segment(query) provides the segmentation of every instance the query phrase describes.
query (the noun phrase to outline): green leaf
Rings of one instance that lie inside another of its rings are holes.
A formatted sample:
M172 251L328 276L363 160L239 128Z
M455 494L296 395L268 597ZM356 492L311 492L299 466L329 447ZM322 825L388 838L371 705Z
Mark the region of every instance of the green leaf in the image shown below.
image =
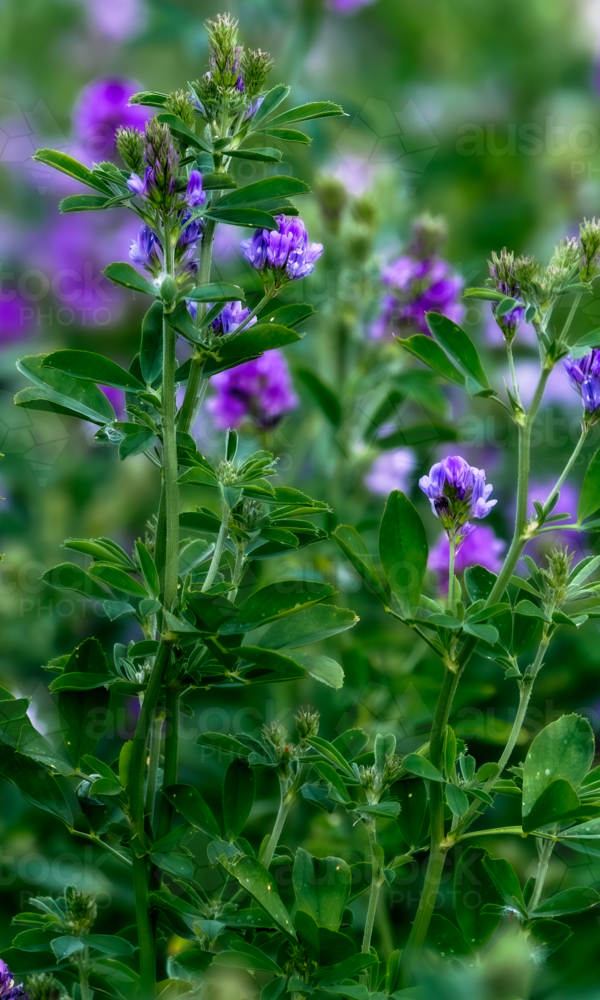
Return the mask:
M304 335L289 328L272 323L265 324L259 323L224 341L218 344L219 358L227 361L240 360L256 356L266 351L300 341Z
M279 227L272 215L265 211L252 207L210 207L204 211L204 216L218 222L252 228L264 228L276 231ZM221 200L215 205L220 206Z
M594 810L582 805L572 785L566 780L562 778L557 778L548 785L537 799L528 815L523 818L522 825L524 832L530 832L559 823L577 819L582 819L592 814Z
M39 763L24 756L8 745L0 742L0 774L15 785L27 801L58 818L71 829L73 825L73 816L56 778L41 767Z
M437 342L425 335L419 334L407 339L396 338L399 344L428 366L440 374L448 381L463 387L467 384L464 375L454 366Z
M498 302L502 300L505 296L501 293L491 288L482 288L473 287L463 290L463 297L468 298L472 298L489 301Z
M241 887L253 897L262 909L270 915L281 929L289 936L296 938L296 933L289 915L279 895L274 877L260 862L257 858L244 855L229 857L225 854L221 854L217 859L227 872L239 882Z
M88 168L66 153L45 148L36 150L33 156L34 160L50 166L87 185L108 195L112 198L113 194L109 187L96 175Z
M72 195L66 197L59 202L59 213L64 214L90 210L95 211L105 209L113 200L113 196Z
M253 161L272 163L277 163L281 162L282 156L282 151L266 147L261 148L248 148L228 149L224 151L225 155L237 158L247 159Z
M95 563L90 567L88 572L91 577L99 580L114 589L130 595L142 597L148 597L148 593L145 587L138 581L124 571L117 567Z
M456 864L454 878L454 896L457 922L465 939L472 947L477 949L486 943L496 929L500 920L499 916L482 912L483 905L500 903L499 891L484 865L483 860L488 854L480 848L469 847L463 851Z
M271 322L288 327L295 327L316 313L312 305L304 303L289 303L261 316L260 319L261 324L266 324Z
M115 418L115 412L105 393L95 385L82 382L56 370L43 367L46 355L24 356L17 364L18 369L35 383L40 389L28 388L19 393L15 400L16 404L28 408L42 409L85 418L99 424L111 423Z
M532 922L529 929L531 936L541 949L544 956L548 956L560 948L572 935L570 927L556 920L548 919L540 919Z
M261 130L263 134L272 138L280 139L281 141L296 142L303 144L310 144L312 140L306 134L296 130L276 127L275 129L268 126Z
M214 958L215 965L237 968L251 969L274 973L280 976L282 971L276 963L261 949L245 942L236 941L231 950L219 952Z
M158 292L155 286L149 282L131 265L125 262L117 262L109 264L102 273L112 281L135 292L145 293L157 298Z
M494 858L487 853L483 859L483 865L499 892L505 904L512 907L517 906L525 916L526 912L522 891L518 877L510 863L503 858Z
M209 153L212 151L210 146L194 132L186 126L180 118L175 115L168 113L161 113L157 115L157 120L162 123L168 125L173 136L185 145L193 147Z
M249 128L253 132L263 122L288 95L290 91L290 87L283 84L278 84L265 95L260 106L252 118Z
M229 766L225 775L223 787L223 811L225 830L228 837L232 840L238 837L244 828L249 816L254 802L255 790L255 783L254 772L244 759L235 759Z
M333 426L338 426L341 419L341 405L339 399L332 389L328 386L312 371L304 368L296 369L296 374L306 387L326 417Z
M58 696L57 705L63 737L69 756L77 767L83 755L92 753L99 739L106 734L107 726L107 714L110 698L110 692L105 687L95 687L93 691L61 690ZM90 637L78 646L71 655L59 680L66 681L72 673L88 673L92 676L104 675L109 680L108 664L102 648L97 639Z
M421 518L413 505L404 493L396 490L391 493L386 503L379 533L379 553L383 571L391 589L398 600L404 617L411 617L418 604L427 566L428 548L425 531Z
M434 914L431 919L426 938L426 943L433 947L445 958L451 958L455 956L469 954L472 950L470 944L466 941L461 932L450 920L439 914Z
M152 595L157 599L160 594L160 583L158 573L153 559L145 545L138 539L135 543L135 547L144 579Z
M483 566L476 565L467 568L465 571L465 582L469 596L473 602L481 600L487 600L492 591L498 577Z
M162 372L163 352L163 308L161 302L154 302L143 319L140 353L140 366L144 380L149 385L159 378Z
M600 509L600 448L592 458L587 469L579 501L577 515L579 524Z
M41 579L49 585L61 590L72 590L91 600L103 600L109 596L108 592L103 588L77 565L68 563L64 563L54 567L44 573Z
M85 939L85 943L90 947L110 955L128 956L133 954L135 949L131 943L124 938L114 934L86 934Z
M46 356L41 367L55 369L75 378L102 384L125 390L145 391L146 386L119 365L104 356L85 351L69 350L60 350Z
M305 609L281 620L275 622L260 639L261 647L268 649L277 649L292 648L316 642L354 626L359 620L353 611L342 609L332 605L317 605Z
M427 780L440 782L444 781L443 775L428 759L417 753L411 753L402 759L402 767L409 772Z
M221 838L221 832L212 812L197 789L191 786L183 784L176 784L170 786L163 791L164 796L187 821L211 837Z
M323 655L294 652L293 656L293 660L303 667L310 676L332 688L338 690L343 687L344 679L344 672L342 667L334 660L329 657Z
M222 624L219 631L228 635L246 632L285 616L295 614L300 610L314 605L335 594L335 590L330 584L292 580L271 584L255 592L239 606L239 615L232 621L227 621Z
M203 734L198 737L196 742L202 746L221 753L226 753L247 758L249 756L250 750L233 737L219 733L212 733L208 732Z
M155 432L151 429L137 426L137 429L129 432L126 435L119 443L119 459L123 461L130 456L142 453L148 450L155 439Z
M58 962L61 962L70 956L84 949L84 944L81 938L69 935L62 935L53 939L51 943L51 948L55 955Z
M345 525L338 525L332 534L333 538L337 543L365 584L368 592L375 594L382 602L386 602L386 592L380 580L377 570L361 536L353 527Z
M398 782L394 790L397 795L400 805L400 813L398 819L398 823L401 835L407 845L412 848L416 847L420 842L427 808L427 791L421 779Z
M449 806L453 814L459 818L465 814L469 806L469 801L464 791L452 783L449 782L445 784L446 798Z
M467 376L471 376L483 389L489 388L489 382L480 360L476 349L469 337L462 328L444 315L434 312L430 312L426 314L426 322L433 334L448 354L460 367Z
M197 286L182 293L186 300L198 302L209 302L214 303L228 301L244 301L245 295L243 289L236 285L223 282L216 282L208 284Z
M594 757L594 738L589 721L575 714L571 714L560 718L541 731L532 742L525 761L523 775L523 805L522 809L524 820L532 810L535 802L553 781L560 778L570 783L575 790L579 787L590 767Z
M595 906L600 902L600 894L590 887L580 886L560 892L554 896L541 902L535 909L530 912L530 916L540 916L551 917L582 912Z
M321 101L319 102L311 102L291 109L279 115L275 118L269 121L269 127L280 126L285 124L314 119L335 116L343 116L345 113L340 105L331 102Z
M332 744L320 737L308 737L306 742L328 760L343 771L347 777L354 783L356 780L356 775L339 750Z
M173 876L188 880L193 878L195 870L195 866L193 862L188 856L171 853L163 853L152 851L150 854L150 859L155 866Z
M267 177L231 192L221 197L218 203L219 209L242 205L247 205L304 194L310 191L309 186L304 182L296 178L282 175Z
M339 929L350 895L352 878L349 866L342 859L334 857L316 858L302 848L298 848L293 867L292 880L298 908L310 914L314 919L318 926L334 931Z

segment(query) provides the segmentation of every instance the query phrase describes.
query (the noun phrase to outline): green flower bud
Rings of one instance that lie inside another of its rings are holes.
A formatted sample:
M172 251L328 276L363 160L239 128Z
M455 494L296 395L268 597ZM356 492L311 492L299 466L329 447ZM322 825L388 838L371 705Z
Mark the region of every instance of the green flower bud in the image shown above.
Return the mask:
M189 128L193 130L195 121L195 114L192 94L183 90L179 90L173 92L169 95L165 104L166 110L170 113L180 118L183 123Z
M233 486L237 484L239 478L233 462L228 460L222 460L216 468L216 473L218 481L225 487Z
M596 273L600 251L600 223L594 218L590 221L584 218L583 222L580 226L580 235L579 240L581 248L583 252L583 260L580 274L581 280L585 282L592 280Z
M97 907L94 897L90 894L80 890L73 886L69 886L65 889L66 915L64 923L65 933L75 936L79 936L88 932L92 928L97 916Z
M26 992L29 1000L68 1000L68 995L63 989L60 983L53 977L51 973L38 973L28 977L25 984Z
M320 715L319 711L308 706L307 708L301 707L294 717L296 724L297 732L301 742L313 737L318 736Z
M134 128L129 128L119 127L116 133L116 144L118 152L126 167L134 173L139 175L143 175L144 169L144 160L145 144L144 137L140 131Z
M571 570L571 565L573 558L573 553L569 553L566 547L559 546L549 551L546 555L548 568L539 568L544 582L544 606L549 612L559 609L566 599L568 587L568 580Z
M275 64L269 53L263 52L259 49L257 50L249 50L243 51L240 62L245 96L250 100L261 92L265 84L267 75Z

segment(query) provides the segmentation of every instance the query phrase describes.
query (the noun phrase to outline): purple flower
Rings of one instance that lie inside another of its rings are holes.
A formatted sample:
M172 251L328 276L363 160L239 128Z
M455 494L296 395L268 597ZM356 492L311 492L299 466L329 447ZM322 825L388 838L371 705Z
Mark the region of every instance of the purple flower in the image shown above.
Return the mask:
M464 537L475 528L466 522L472 518L479 519L486 517L497 501L488 499L493 489L492 484L486 484L485 472L469 465L461 456L451 456L437 463L431 468L429 476L422 476L418 485L430 500L432 510L435 516L439 518L447 532L457 538Z
M192 170L188 181L185 198L187 205L191 207L196 207L204 204L206 200L206 195L202 190L202 176L200 172L196 170Z
M586 418L596 417L600 411L600 349L594 349L585 356L576 360L569 356L564 359L563 363L572 387L581 395Z
M298 280L312 273L316 260L322 255L323 245L314 243L309 245L307 232L304 224L300 218L281 215L274 218L279 227L278 231L257 229L252 237L241 242L240 246L244 256L257 271L264 271L270 269L278 280Z
M22 986L15 986L9 969L4 961L0 958L0 1000L20 1000L18 999L27 1000L27 996Z
M395 489L404 492L410 487L411 475L416 465L416 458L413 452L407 448L401 448L392 451L386 452L376 458L364 481L366 485L372 492L386 496Z
M258 358L213 376L211 382L216 394L207 403L208 412L213 416L218 427L223 430L238 427L246 417L263 429L273 428L285 412L289 412L299 404L293 389L287 363L279 350L271 350Z
M211 325L214 331L219 335L226 335L235 332L240 325L246 320L251 310L243 307L239 301L227 302L219 315L213 320ZM257 317L253 317L247 327L254 325L257 321Z
M348 15L357 11L357 10L374 2L374 0L328 0L328 5L332 11Z
M93 29L99 34L115 42L124 42L140 34L146 25L147 17L147 10L142 0L86 0L89 21Z
M3 291L0 297L0 348L14 341L19 341L28 337L33 333L37 325L35 320L36 310L33 303L29 302L14 289Z
M426 312L433 311L440 313L457 323L461 323L464 315L464 308L458 299L463 283L462 277L451 273L450 265L441 258L433 257L418 259L405 254L382 270L382 281L387 291L382 303L382 312L370 330L371 339L380 339L399 329L411 327L426 335L430 332L426 322Z
M132 95L141 89L137 83L131 80L119 77L112 77L97 80L87 85L80 93L73 115L73 123L78 140L84 144L88 152L95 160L114 156L116 151L115 134L119 126L135 128L143 128L144 124L153 115L147 107L136 105L129 106L127 102Z
M461 573L470 566L477 565L483 566L494 573L498 573L502 566L502 555L507 544L497 537L489 526L479 525L465 537L464 541L456 555L455 572ZM443 534L429 551L429 568L442 576L442 590L447 591L450 544L447 535Z
M162 248L157 236L145 223L140 227L137 238L131 244L129 256L132 261L137 265L145 268L153 273L160 269L162 260Z

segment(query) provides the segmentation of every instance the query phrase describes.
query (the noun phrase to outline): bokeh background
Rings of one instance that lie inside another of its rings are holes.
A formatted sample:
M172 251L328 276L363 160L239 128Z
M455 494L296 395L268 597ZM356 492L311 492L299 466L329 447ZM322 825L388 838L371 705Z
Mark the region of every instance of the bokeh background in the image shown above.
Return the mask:
M458 306L460 287L484 282L490 252L504 247L546 258L558 240L577 233L580 219L600 213L600 10L594 0L508 0L493 5L466 0L375 0L239 0L228 8L240 21L244 43L273 52L272 82L290 82L295 103L324 98L342 103L348 117L309 123L313 146L286 149L283 169L308 180L314 192L301 202L310 237L326 247L314 274L293 295L318 309L303 342L286 353L297 405L270 429L247 419L241 425L243 449L265 444L279 455L281 480L329 502L335 511L324 525L357 524L373 547L386 493L398 486L413 495L437 544L437 526L414 485L437 457L458 450L486 470L499 503L486 523L483 545L492 566L510 532L515 482L514 438L510 427L483 399L468 404L463 396L420 375L388 335L382 272L411 246L411 225L426 212L443 219L448 237L441 249L449 308ZM52 740L59 729L43 666L94 633L108 649L133 637L124 620L110 623L100 609L49 589L38 578L62 558L62 538L107 534L129 547L157 506L157 476L142 456L120 464L115 450L94 443L92 429L59 416L15 409L11 398L26 383L14 367L18 357L67 346L100 350L123 362L135 352L143 304L111 287L100 271L110 260L126 260L135 228L126 214L58 216L57 202L74 188L31 161L40 145L66 149L87 163L114 157L113 131L119 123L138 123L143 110L126 107L127 96L139 89L174 90L205 71L205 19L219 10L205 0L158 3L151 0L0 0L0 452L0 551L0 682L16 695L32 697L31 719ZM201 730L250 731L277 718L289 725L299 704L319 703L323 735L332 738L349 725L396 734L402 751L423 743L441 670L421 643L386 619L329 542L288 559L260 565L261 581L303 576L335 581L340 605L357 610L360 626L329 642L329 651L345 665L346 684L339 693L309 682L220 697L198 693L184 722L182 780L193 781L201 768L203 794L216 805L224 765L194 744ZM10 945L10 920L31 895L57 893L70 881L98 892L101 932L132 923L131 890L116 866L25 802L3 781L0 815L0 950ZM564 711L578 710L600 725L600 667L597 626L589 622L580 633L559 636L538 684L517 761L538 729ZM457 700L453 725L480 762L498 756L518 694L497 666L480 658L472 662ZM578 436L579 400L557 371L535 431L534 496L544 500ZM599 918L594 911L571 921L579 936L538 969L534 996L597 996ZM364 846L337 812L329 816L305 804L293 811L284 839L316 852L360 856ZM502 390L507 362L487 302L466 307L463 318ZM405 928L416 899L419 871L395 884L376 933L384 954ZM547 886L598 885L600 868L596 855L556 850ZM217 240L214 273L253 288L237 247L245 232L226 227ZM249 831L258 844L276 809L276 788L264 777ZM515 346L523 397L532 391L536 348L524 327ZM534 849L524 841L492 842L526 877L534 871ZM560 509L573 514L586 462L599 443L596 431L561 498ZM206 405L193 432L207 453L217 455L223 440ZM134 707L126 705L115 714L114 747L135 724ZM599 324L600 299L587 303L577 321L583 333ZM194 844L207 886L212 880L201 835ZM439 546L431 563L430 592L442 580ZM496 809L497 824L516 822L509 799ZM595 551L594 538L577 537L578 553ZM195 491L183 503L215 503ZM243 180L261 177L250 163ZM451 912L449 885L443 905Z

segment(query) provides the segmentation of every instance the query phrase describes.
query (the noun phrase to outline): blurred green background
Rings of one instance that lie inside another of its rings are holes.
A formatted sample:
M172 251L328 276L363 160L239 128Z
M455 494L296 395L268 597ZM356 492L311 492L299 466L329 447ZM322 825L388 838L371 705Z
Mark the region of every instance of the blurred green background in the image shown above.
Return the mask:
M485 468L499 502L489 522L499 538L509 538L516 471L512 431L479 399L468 417L465 399L448 390L402 391L402 373L411 367L394 344L368 338L382 292L378 273L408 242L411 220L425 211L445 217L449 235L443 254L467 285L482 284L492 249L548 256L557 240L577 233L579 221L600 211L600 75L595 68L600 22L597 3L534 0L484 4L469 0L381 0L364 6L304 0L252 0L230 4L246 44L271 51L276 62L271 81L291 83L295 103L322 98L342 103L349 117L312 123L313 146L285 152L289 171L307 179L315 191L301 203L311 239L325 243L325 254L298 297L319 309L303 342L287 352L300 407L267 434L243 427L245 449L264 442L280 456L281 479L333 505L330 521L359 524L373 547L384 498L363 482L378 452L369 428L392 418L392 428L442 421L460 431L462 445L441 444L434 433L411 447L414 459L407 482L435 540L437 527L414 489L418 476L451 447ZM124 219L81 217L67 230L55 207L64 190L30 162L35 147L56 144L91 162L98 153L88 135L78 133L73 116L83 88L96 79L123 78L139 88L172 91L205 71L205 19L218 9L203 2L0 0L0 452L0 551L1 682L14 694L32 696L31 718L51 740L59 729L42 665L96 633L108 648L133 636L127 626L38 582L42 571L62 560L63 537L107 534L129 547L157 506L157 476L141 455L125 464L67 418L13 409L12 396L25 383L14 367L17 357L63 346L101 348L120 361L135 352L142 306L110 291L99 270L112 259L127 259L131 232ZM277 718L290 725L297 706L315 701L322 711L322 733L330 739L350 724L397 734L401 751L424 743L441 668L409 633L387 621L328 542L284 561L260 566L263 581L314 574L337 582L340 603L361 615L359 627L328 643L346 669L346 685L338 694L308 682L217 699L205 694L192 696L193 718L185 718L181 781L201 780L205 797L217 803L224 765L194 745L199 730L250 731ZM3 782L0 816L0 949L10 944L10 919L31 895L58 892L70 880L99 892L101 931L132 923L131 889L114 865L23 801L12 786ZM598 628L590 622L576 636L560 634L537 686L526 739L562 711L584 711L597 731L600 708ZM457 700L454 725L480 763L498 755L518 693L496 665L474 659ZM580 935L539 968L535 996L599 996L598 918L594 911L571 921ZM577 430L579 402L558 377L538 424L532 476L541 489L562 468ZM302 805L293 812L283 840L321 853L360 856L364 848L345 819ZM417 872L390 889L390 917L376 929L383 952L404 933L416 900ZM548 884L557 889L600 880L598 858L560 849L552 862ZM506 363L491 326L486 302L468 308L465 321L503 386ZM216 246L215 273L249 285L235 245L245 231L227 232ZM274 815L277 789L263 778L250 829L257 843ZM315 371L342 404L333 421L322 412L311 393L305 370ZM492 843L527 876L534 870L534 850L527 842ZM517 363L524 385L536 357L530 340L517 339ZM195 430L202 447L216 454L221 444L204 413ZM132 705L116 710L114 743L135 725ZM582 332L598 324L598 299L581 312ZM576 487L598 441L596 431L573 475ZM333 206L330 179L341 181L348 194ZM202 838L197 837L197 859L211 885ZM496 808L498 824L514 821L510 804ZM213 501L196 493L183 498L189 507ZM82 293L66 274L73 268L85 278ZM594 540L581 540L580 551L593 552Z

